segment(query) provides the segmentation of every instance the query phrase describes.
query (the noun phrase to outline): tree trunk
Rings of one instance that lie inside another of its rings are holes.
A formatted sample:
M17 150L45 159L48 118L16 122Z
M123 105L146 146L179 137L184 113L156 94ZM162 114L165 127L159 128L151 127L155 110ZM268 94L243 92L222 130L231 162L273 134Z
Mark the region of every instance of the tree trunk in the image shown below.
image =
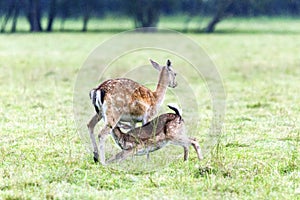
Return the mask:
M217 3L217 10L214 16L211 21L210 21L205 29L205 32L210 33L214 32L216 26L226 15L226 11L231 4L232 4L234 0L218 0Z
M86 32L87 31L87 27L89 18L88 14L84 16L83 19L83 25L82 32Z
M41 13L40 0L29 0L29 7L28 18L30 25L30 31L33 32L38 32L42 31L41 22Z
M214 32L216 25L216 24L220 22L222 17L219 15L215 15L212 20L211 20L207 26L205 31L208 33L210 33Z
M87 30L88 20L89 22L90 16L90 5L91 1L89 0L85 0L82 7L83 9L83 23L82 32L86 32Z
M188 10L188 16L186 20L184 22L183 28L182 32L186 32L190 31L187 29L189 29L189 25L193 18L194 17L199 14L199 11L201 14L203 7L202 9L203 0L195 0L190 3L190 8Z
M20 4L16 3L18 2L16 1L14 13L12 25L11 30L12 33L16 32L17 21L19 14L20 8Z
M16 2L15 1L11 1L11 2L8 9L7 14L6 14L3 22L1 26L1 32L4 32L8 21L11 17L14 11Z
M130 12L134 19L135 25L136 28L147 27L152 27L156 26L159 20L160 11L161 7L161 0L151 0L153 1L145 0L136 0L134 1L132 0L130 6Z
M51 32L52 31L53 23L55 18L57 6L57 0L51 0L50 2L50 6L49 10L48 19L47 30L46 28L47 32Z

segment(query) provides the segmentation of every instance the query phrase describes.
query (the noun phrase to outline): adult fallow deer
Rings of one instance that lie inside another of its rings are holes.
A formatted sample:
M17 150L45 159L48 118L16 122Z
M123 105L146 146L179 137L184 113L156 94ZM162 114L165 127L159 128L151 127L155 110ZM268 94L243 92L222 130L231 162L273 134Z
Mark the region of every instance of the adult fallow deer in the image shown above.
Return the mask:
M96 88L90 91L90 97L97 113L92 117L87 126L88 126L89 132L93 147L94 161L98 163L99 157L98 150L94 134L94 126L103 118L105 124L98 136L99 140L100 163L105 164L105 149L104 147L106 138L117 125L120 125L125 122L129 122L133 128L137 122L141 122L144 124L151 120L157 113L160 106L163 102L167 87L175 88L177 84L175 80L176 74L173 69L169 60L167 62L166 66L161 66L150 59L152 66L160 72L156 90L152 91L144 86L132 80L124 78L112 79L107 80L102 83Z

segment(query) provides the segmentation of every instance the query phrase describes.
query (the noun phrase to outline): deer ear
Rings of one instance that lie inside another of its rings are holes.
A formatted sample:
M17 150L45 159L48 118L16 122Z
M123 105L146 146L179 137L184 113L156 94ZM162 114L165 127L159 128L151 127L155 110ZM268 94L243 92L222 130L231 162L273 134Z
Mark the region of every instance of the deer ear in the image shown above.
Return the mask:
M171 65L171 61L169 60L167 60L167 67L170 67Z
M158 70L161 71L162 67L157 63L154 61L150 59L150 61L153 67Z

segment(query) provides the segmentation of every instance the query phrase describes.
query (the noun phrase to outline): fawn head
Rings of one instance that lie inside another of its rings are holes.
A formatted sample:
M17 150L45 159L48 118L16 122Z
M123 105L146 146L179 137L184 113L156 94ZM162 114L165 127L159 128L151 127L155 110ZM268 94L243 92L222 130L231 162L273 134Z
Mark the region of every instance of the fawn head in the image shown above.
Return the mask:
M164 69L164 67L167 72L168 76L168 87L175 88L177 85L177 83L175 79L177 74L174 71L171 63L170 60L167 60L166 66L161 66L157 63L154 61L150 59L150 61L153 67L159 71L161 72Z

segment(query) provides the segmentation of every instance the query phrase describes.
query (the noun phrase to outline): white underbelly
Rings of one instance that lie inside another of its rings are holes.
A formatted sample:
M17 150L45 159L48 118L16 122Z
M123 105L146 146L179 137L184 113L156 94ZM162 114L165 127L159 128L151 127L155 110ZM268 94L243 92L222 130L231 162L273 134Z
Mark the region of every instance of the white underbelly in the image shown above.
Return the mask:
M157 143L152 145L146 146L143 148L137 150L135 154L138 156L141 156L152 152L160 149L167 145L169 143L166 141L160 141L162 142L157 142Z
M126 115L122 115L120 121L127 122L137 121L140 122L143 120L143 116L138 116Z

